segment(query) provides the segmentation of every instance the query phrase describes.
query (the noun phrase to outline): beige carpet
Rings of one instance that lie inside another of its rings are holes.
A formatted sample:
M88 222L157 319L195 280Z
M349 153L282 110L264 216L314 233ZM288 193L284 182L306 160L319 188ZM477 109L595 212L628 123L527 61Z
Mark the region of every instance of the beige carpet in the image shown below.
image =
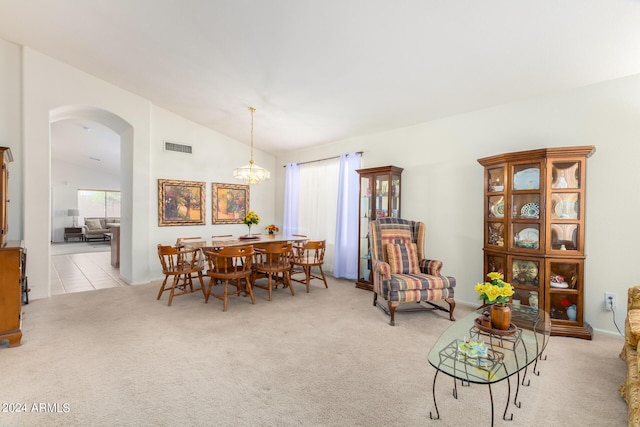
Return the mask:
M270 303L264 290L257 289L255 306L245 297L233 297L225 314L220 301L212 299L205 306L201 293L176 297L172 307L166 306L167 296L155 301L159 283L62 295L35 301L24 307L23 346L15 348L0 348L0 403L24 403L28 413L0 413L1 426L206 426L467 426L490 425L490 405L486 386L459 387L458 401L451 396L452 380L439 375L436 392L442 420L429 420L433 405L431 387L435 370L427 363L427 354L441 332L451 324L443 312L406 313L397 315L395 328L388 325L388 317L372 304L372 294L355 288L352 282L330 279L328 290L313 284L310 295L298 284L295 297L279 288ZM618 357L623 338L596 334L594 341L552 337L539 376L531 376L531 386L520 388L521 408L510 407L515 417L510 423L500 418L506 395L506 381L494 388L498 426L626 426L626 404L616 393L624 378L625 365ZM32 412L33 404L44 404L48 412ZM456 311L460 318L472 309L459 305Z

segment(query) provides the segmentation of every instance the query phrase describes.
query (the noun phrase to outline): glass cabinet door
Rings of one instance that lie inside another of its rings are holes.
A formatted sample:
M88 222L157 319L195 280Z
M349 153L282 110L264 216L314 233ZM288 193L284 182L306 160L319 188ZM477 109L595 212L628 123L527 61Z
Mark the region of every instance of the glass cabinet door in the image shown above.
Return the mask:
M540 242L544 241L541 237L541 205L543 186L541 186L542 162L532 162L530 163L516 163L511 166L511 186L512 190L510 195L508 216L509 226L509 249L520 251L533 251L538 252L542 250Z
M368 281L370 277L368 232L369 222L371 220L372 210L372 180L370 176L364 175L360 175L360 230L359 234L360 238L359 247L359 280Z
M400 218L400 176L393 173L392 178L390 192L391 190L390 201L390 216L396 218Z
M486 230L485 228L486 245L501 247L505 246L505 212L506 208L505 191L505 166L487 168L485 176L485 195L486 199L485 204Z
M583 251L583 242L579 239L583 232L581 228L583 223L582 212L583 201L581 196L582 176L582 162L578 160L572 161L565 160L551 162L549 181L550 181L550 198L549 211L550 233L548 241L549 251Z
M509 272L509 279L514 288L515 292L513 299L519 299L523 305L531 305L534 298L538 300L538 307L543 307L543 303L544 293L541 284L540 278L543 272L544 265L541 265L540 260L536 258L512 257L510 263L511 268Z
M504 167L495 167L487 170L487 190L490 192L503 192L505 188L505 176Z
M360 204L359 209L360 213L358 279L356 283L356 287L367 290L372 290L371 273L370 275L371 263L369 236L369 223L379 218L390 217L401 218L401 174L403 169L395 166L383 166L358 170L360 181Z
M564 260L548 260L547 272L549 287L549 305L547 308L552 319L563 320L569 322L579 322L582 317L582 304L580 304L582 292L583 280L583 260L574 260L566 259Z
M375 202L376 206L376 218L381 218L389 216L389 174L383 175L376 175L376 198Z

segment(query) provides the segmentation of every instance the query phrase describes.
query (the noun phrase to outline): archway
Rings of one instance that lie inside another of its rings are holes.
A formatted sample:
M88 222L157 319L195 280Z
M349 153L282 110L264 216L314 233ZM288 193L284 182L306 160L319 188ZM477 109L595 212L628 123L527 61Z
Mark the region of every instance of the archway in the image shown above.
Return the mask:
M120 275L122 279L130 283L131 271L131 264L130 260L131 248L132 188L132 175L133 127L126 121L120 117L108 111L96 107L77 105L70 105L57 108L50 111L50 146L51 144L51 130L55 123L72 120L83 120L97 123L109 129L119 136L120 144L120 181L121 203L121 223L120 238L121 252ZM49 293L52 286L49 282ZM53 213L50 213L50 218L53 218ZM51 153L50 155L50 168L51 166Z

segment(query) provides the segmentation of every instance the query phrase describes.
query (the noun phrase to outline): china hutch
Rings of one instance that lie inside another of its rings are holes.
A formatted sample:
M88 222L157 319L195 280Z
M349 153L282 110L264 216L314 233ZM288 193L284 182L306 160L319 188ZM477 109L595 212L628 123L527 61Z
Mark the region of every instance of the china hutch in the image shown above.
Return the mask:
M23 285L26 281L23 268L26 261L26 253L21 241L10 241L6 239L8 228L8 181L9 177L8 164L13 160L10 149L6 147L0 147L0 164L2 168L0 182L0 268L0 276L0 341L8 340L10 348L19 345L22 337L21 326L21 312Z
M586 159L594 153L595 146L577 146L575 147L551 148L509 153L478 159L484 169L484 274L497 270L503 273L506 281L513 285L515 294L512 298L531 306L537 306L550 314L552 325L552 335L568 336L591 339L593 334L592 328L584 320L585 207L586 181Z
M359 192L359 251L358 278L355 287L367 290L373 290L372 280L370 276L371 261L368 236L369 228L369 222L378 218L387 217L400 218L401 194L401 176L403 169L395 166L384 166L357 170L360 179Z

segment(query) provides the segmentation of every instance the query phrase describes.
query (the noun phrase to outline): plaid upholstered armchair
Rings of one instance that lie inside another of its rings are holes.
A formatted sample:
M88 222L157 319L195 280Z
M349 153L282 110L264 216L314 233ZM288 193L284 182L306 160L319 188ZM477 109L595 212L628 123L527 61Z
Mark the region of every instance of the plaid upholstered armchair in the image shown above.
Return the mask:
M451 321L455 320L453 314L455 306L454 294L455 278L440 275L440 271L443 265L441 261L424 259L425 223L395 218L381 218L369 223L369 233L371 256L371 268L374 296L373 303L376 307L378 295L387 301L388 308L380 306L390 317L390 324L395 325L394 316L397 307L401 304L414 303L413 308L398 310L403 311L430 310L436 309L448 312ZM449 310L432 302L443 300L449 304Z

